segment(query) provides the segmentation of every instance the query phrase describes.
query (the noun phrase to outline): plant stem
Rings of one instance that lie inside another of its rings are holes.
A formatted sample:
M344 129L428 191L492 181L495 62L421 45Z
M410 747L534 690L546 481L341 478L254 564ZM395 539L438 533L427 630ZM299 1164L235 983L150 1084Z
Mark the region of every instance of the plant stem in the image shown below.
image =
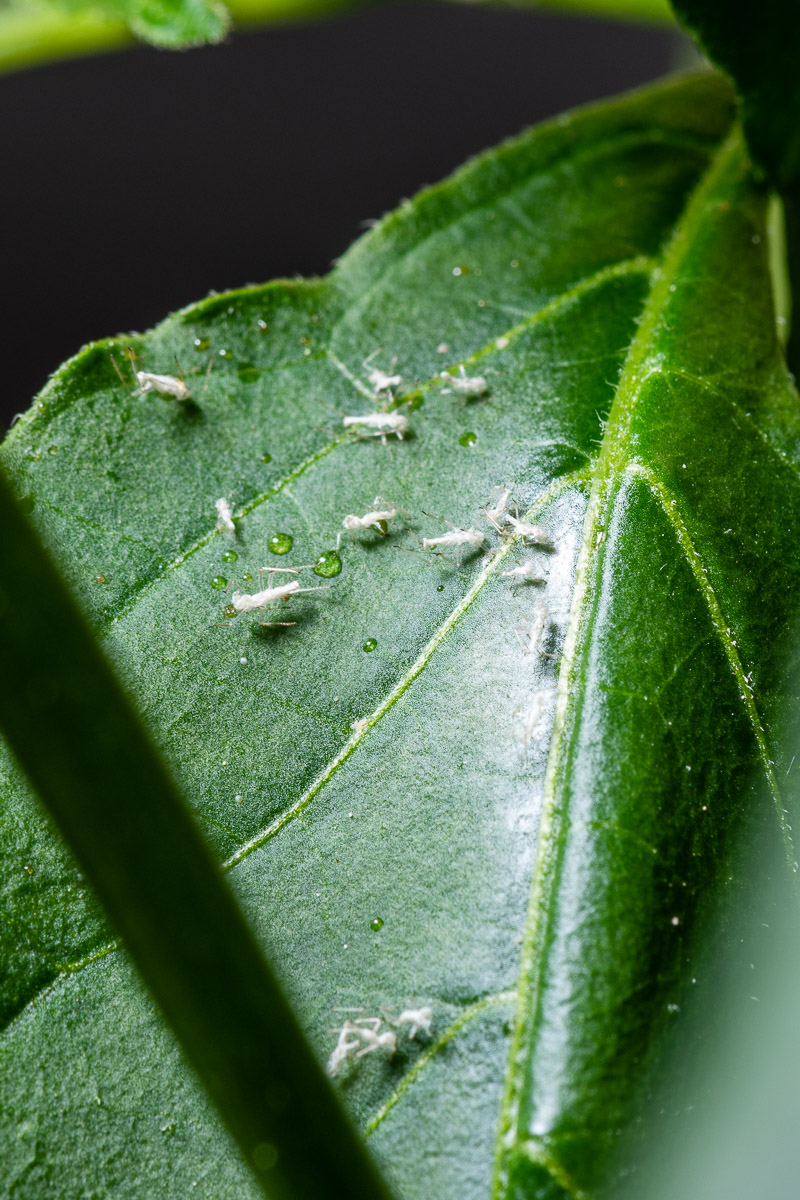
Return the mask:
M789 318L789 332L786 348L787 363L796 380L800 383L800 306L796 298L800 296L800 183L795 183L786 188L783 193L786 247L786 257L788 272L791 311Z
M136 41L124 23L106 20L90 13L71 13L52 4L19 1L0 7L0 73L38 65L69 57L93 54L136 45ZM273 23L285 23L305 20L357 6L350 0L230 0L227 4L237 30ZM530 7L598 17L652 23L668 24L674 22L668 0L528 0Z
M389 1200L389 1193L338 1102L175 785L55 567L0 474L0 527L4 531L0 564L0 725L17 759L71 847L121 935L130 954L266 1194L276 1200Z

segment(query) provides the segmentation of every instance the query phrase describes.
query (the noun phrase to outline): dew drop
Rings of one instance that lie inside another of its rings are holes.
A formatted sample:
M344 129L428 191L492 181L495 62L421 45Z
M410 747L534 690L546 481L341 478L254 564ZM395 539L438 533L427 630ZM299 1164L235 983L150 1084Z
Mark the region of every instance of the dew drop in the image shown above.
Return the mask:
M444 590L444 586L445 585L441 584L436 587L437 592L441 592Z
M271 536L268 541L268 548L270 552L276 555L283 555L287 553L291 550L293 543L293 538L288 534L279 532Z
M100 584L105 584L107 581L106 575L100 574L96 576L96 582Z
M223 608L222 612L224 617L228 618L232 618L237 615L237 611L232 604L228 604Z
M231 563L235 562L238 558L238 553L235 551L230 549L223 552L222 557L223 561Z
M261 461L264 463L268 463L272 461L272 457L270 453L264 452L261 457Z
M460 445L464 447L471 447L477 442L477 435L471 431L466 431L458 439Z
M195 351L203 352L209 348L210 342L208 338L196 338L193 343Z
M320 555L315 564L313 569L315 574L320 577L329 578L336 576L341 573L342 567L342 563L339 553L335 549L327 551Z
M218 351L219 356L225 359L232 359L232 352L228 349L223 348Z
M243 362L237 365L237 371L238 377L242 382L249 383L255 382L260 378L261 371L251 363Z
M371 652L375 650L377 646L377 640L374 638L369 638L364 642L363 647L364 652Z
M59 449L57 445L53 444L48 447L48 454L53 454L57 453Z
M382 918L376 916L370 923L370 927L372 931L377 932L384 926L384 922Z
M228 585L228 580L223 576L217 576L212 579L211 584L212 588L218 590L222 590Z

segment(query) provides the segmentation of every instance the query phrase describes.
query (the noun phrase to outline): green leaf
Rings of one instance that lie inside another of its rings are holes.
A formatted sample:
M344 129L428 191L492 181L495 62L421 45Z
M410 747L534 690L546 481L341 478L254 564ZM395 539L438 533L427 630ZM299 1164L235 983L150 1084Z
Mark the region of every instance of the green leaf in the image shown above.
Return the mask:
M797 70L797 54L800 43L800 6L793 0L766 0L746 14L742 6L731 5L730 0L673 0L674 11L712 60L731 76L740 94L743 125L753 156L778 187L782 188L796 181L800 175L800 79Z
M174 786L62 582L0 476L0 520L4 533L0 570L0 648L6 681L18 681L0 690L0 724L19 761L78 856L145 979L268 1196L299 1200L357 1195L382 1200L387 1197L301 1033L238 908Z
M278 283L205 299L144 336L91 345L64 367L7 439L1 455L177 776L323 1061L348 1017L395 1018L408 1008L432 1007L432 1036L397 1027L397 1049L349 1059L337 1076L345 1100L404 1197L468 1200L592 1194L604 1179L691 981L695 943L705 928L709 899L737 884L727 845L746 812L770 812L775 835L789 840L776 781L786 771L776 749L788 630L797 614L800 408L775 339L763 197L749 173L727 85L713 75L682 80L547 124L484 156L398 210L353 248L327 280ZM56 1173L64 1195L137 1181L146 1196L173 1195L176 1172L209 1198L249 1196L209 1112L80 878L8 762L1 778L8 979L4 994L4 1187L33 1198ZM261 619L297 623L264 629L255 616L226 617L232 592L262 588L259 568L310 565L333 548L345 514L364 514L378 495L404 511L383 531L343 537L340 575L302 580L331 590L302 594ZM366 374L373 367L401 375L408 436L357 439L341 418L377 409ZM496 536L480 511L505 484L523 512L550 532L550 552ZM416 542L448 529L429 513L486 532L493 553L435 558ZM190 403L134 395L125 346L143 371L186 375ZM440 372L484 376L489 395L468 402ZM539 605L548 612L541 652L522 652ZM503 573L531 559L545 582L518 586ZM217 498L231 500L237 535L215 532ZM525 711L541 692L543 713L526 743Z

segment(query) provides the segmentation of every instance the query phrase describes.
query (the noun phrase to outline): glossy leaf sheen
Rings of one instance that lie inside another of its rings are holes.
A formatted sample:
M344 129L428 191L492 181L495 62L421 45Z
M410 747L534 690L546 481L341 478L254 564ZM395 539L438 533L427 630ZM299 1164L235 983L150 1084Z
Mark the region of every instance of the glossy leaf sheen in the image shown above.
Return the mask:
M690 955L703 898L729 885L728 841L742 811L770 805L783 826L774 744L786 655L778 636L796 616L799 405L775 342L762 198L751 182L725 83L706 75L563 118L486 155L395 213L357 244L327 280L276 284L208 299L131 342L145 371L189 371L192 405L134 396L117 376L126 342L95 344L65 366L8 438L2 455L170 761L323 1059L350 1006L375 1016L425 1004L434 1008L433 1039L399 1030L396 1056L369 1055L341 1071L341 1093L403 1197L469 1200L592 1194L608 1175L615 1147L691 977ZM205 1197L248 1196L209 1111L107 932L95 903L8 763L3 769L3 866L7 905L2 1168L6 1190L32 1198L55 1173L65 1196L82 1187L171 1196L177 1174ZM377 494L407 510L418 538L444 530L428 513L475 526L494 489L508 483L519 506L552 533L550 553L490 537L495 552L454 563L423 557L402 521L341 543L342 573L274 615L296 626L265 629L252 617L225 618L220 578L255 592L261 566L310 564L332 547L345 514L366 512ZM341 430L342 415L373 411L363 360L399 371L414 398L406 440L356 440ZM489 382L488 399L463 403L437 374L460 363ZM518 634L543 602L549 614L543 654L523 655ZM535 556L546 582L513 589L501 572ZM214 500L227 495L237 518L237 538L215 532ZM545 713L524 748L521 710L542 689ZM276 532L292 535L292 550L277 558L266 549Z

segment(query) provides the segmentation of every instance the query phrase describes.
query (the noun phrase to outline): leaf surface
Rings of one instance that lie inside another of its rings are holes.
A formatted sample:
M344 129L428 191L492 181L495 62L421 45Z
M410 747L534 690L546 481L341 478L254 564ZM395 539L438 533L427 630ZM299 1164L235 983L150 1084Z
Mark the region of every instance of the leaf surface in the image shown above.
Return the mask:
M398 1049L348 1060L337 1076L344 1098L403 1197L468 1200L592 1195L612 1170L614 1151L687 986L705 898L730 885L729 836L747 809L767 810L788 847L774 748L785 677L784 632L797 616L800 410L775 339L762 197L732 122L733 97L718 76L685 79L547 124L486 155L400 209L358 243L325 281L279 283L207 299L144 336L91 345L64 367L6 440L1 456L151 727L324 1060L348 1017L397 1018L406 1008L432 1007L432 1036L397 1027ZM3 1186L15 1197L70 1194L172 1195L177 1174L198 1197L249 1196L211 1115L67 854L43 823L12 763L3 764L4 1006ZM261 568L309 565L333 548L345 514L365 514L378 496L403 510L387 529L343 537L341 575L301 580L331 589L300 596L261 619L297 622L265 629L254 616L226 617L228 583L255 593ZM408 437L355 438L341 418L378 408L367 374L374 366L401 375ZM481 511L503 485L527 516L549 530L550 551L496 535ZM190 404L134 395L125 346L145 372L186 372ZM490 552L437 559L418 544L448 529L438 518L485 531ZM466 402L441 371L484 376L489 395ZM236 536L215 531L214 500L227 497L236 517ZM532 559L544 582L516 587L503 572ZM523 653L537 606L548 609L542 647ZM523 716L541 692L540 721Z

